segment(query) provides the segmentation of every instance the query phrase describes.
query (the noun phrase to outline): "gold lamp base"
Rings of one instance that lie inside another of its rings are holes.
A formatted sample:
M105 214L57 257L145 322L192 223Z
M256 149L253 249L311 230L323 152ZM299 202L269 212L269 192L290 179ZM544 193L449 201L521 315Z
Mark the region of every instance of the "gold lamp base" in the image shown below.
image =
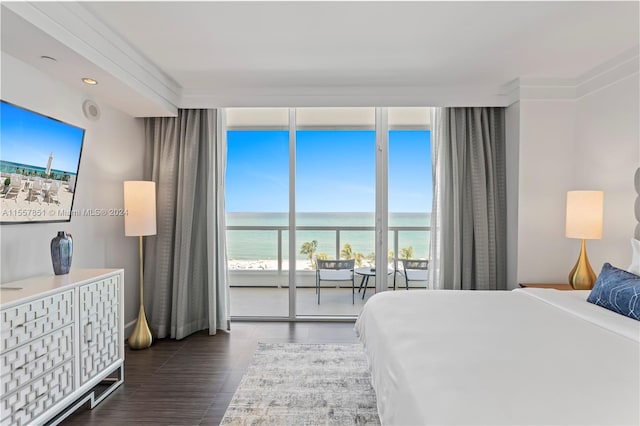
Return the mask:
M128 340L128 345L131 349L136 350L145 349L151 346L153 339L146 317L144 306L144 287L143 264L143 253L142 236L139 236L139 240L140 278L140 306L138 318L135 327Z
M130 336L128 340L128 345L131 349L136 350L145 349L151 346L153 340L152 335L147 322L143 304L141 305L137 321L133 331Z
M582 238L580 255L575 265L569 274L569 283L574 290L591 290L596 282L596 276L589 262L586 251L586 244L584 239Z

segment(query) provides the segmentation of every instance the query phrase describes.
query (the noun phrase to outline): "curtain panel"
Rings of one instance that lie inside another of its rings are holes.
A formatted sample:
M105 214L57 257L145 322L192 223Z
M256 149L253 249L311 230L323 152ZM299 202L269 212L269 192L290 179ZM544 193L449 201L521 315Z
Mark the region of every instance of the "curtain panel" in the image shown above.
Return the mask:
M151 326L159 338L169 337L181 339L196 331L207 329L214 335L217 329L229 330L229 301L226 259L224 188L226 149L219 134L216 110L178 110L178 117L145 118L145 179L156 181L157 191L157 236L147 237L144 263L146 306Z
M506 289L506 194L505 119L504 108L471 107L467 108L434 108L432 112L432 153L434 190L431 226L430 287L438 289L491 290Z

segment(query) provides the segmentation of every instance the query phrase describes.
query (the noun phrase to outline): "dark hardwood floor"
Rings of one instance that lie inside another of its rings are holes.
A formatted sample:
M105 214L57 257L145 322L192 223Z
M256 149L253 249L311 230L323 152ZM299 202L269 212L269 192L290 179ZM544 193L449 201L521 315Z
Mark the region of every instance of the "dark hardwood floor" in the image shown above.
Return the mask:
M353 343L357 341L352 323L276 323L260 323L232 322L231 333L220 332L213 337L202 331L180 341L166 339L157 341L149 349L138 351L126 350L125 361L125 383L93 410L83 407L63 422L62 425L123 425L127 424L180 425L218 425L234 393L254 354L258 342L341 343Z

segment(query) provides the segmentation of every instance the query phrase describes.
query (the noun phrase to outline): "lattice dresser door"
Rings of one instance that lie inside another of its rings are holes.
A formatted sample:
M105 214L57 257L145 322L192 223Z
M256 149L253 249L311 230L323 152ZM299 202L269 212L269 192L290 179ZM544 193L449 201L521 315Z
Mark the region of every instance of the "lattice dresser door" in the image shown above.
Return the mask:
M113 363L119 359L118 343L122 338L119 334L118 324L119 290L118 276L113 276L103 280L80 286L80 378L81 386Z

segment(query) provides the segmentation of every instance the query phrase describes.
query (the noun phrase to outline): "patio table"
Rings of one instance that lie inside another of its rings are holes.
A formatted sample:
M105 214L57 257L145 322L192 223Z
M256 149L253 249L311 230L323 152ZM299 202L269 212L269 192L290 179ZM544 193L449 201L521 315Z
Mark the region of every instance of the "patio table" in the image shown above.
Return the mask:
M355 268L354 271L355 273L362 276L362 277L358 292L359 292L364 288L362 295L362 299L364 299L369 279L370 276L375 276L376 272L375 268L367 267ZM387 275L391 275L394 271L390 268L387 269Z

